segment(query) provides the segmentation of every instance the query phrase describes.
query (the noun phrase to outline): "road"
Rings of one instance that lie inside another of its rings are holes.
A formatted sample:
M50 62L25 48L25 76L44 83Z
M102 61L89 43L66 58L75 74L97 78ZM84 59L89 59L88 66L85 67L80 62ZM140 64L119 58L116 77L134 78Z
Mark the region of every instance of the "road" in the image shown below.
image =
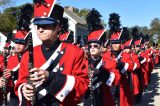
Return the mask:
M160 69L154 69L152 73L151 78L152 78L150 83L143 95L142 102L140 105L141 106L160 106Z

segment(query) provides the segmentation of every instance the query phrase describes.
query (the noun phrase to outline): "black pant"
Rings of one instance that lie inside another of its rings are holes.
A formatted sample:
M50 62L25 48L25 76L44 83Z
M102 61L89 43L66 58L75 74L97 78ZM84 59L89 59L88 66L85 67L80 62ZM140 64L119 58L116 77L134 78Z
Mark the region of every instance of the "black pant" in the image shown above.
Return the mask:
M11 94L10 97L10 99L9 106L18 106L19 103L18 98L15 94Z

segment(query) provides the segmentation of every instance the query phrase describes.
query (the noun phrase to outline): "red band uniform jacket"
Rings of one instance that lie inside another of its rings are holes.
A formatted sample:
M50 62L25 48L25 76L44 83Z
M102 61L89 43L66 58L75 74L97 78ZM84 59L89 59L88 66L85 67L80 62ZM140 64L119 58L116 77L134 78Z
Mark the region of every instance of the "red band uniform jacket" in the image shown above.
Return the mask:
M112 60L106 59L102 59L102 57L100 57L96 60L92 58L90 58L90 66L93 67L94 73L93 80L94 96L94 105L97 106L115 106L115 101L114 103L113 97L111 93L110 88L111 86L118 85L120 79L120 75L118 70L116 68L116 62ZM90 94L89 90L88 90L85 95L84 106L88 106L92 105L90 103L91 100L90 99ZM88 64L88 59L87 62Z
M121 73L120 86L120 106L132 106L134 103L133 97L133 93L132 93L128 79L128 76L126 76L126 72L132 72L133 70L133 63L131 58L129 54L126 53L121 51L116 58L113 53L111 52L113 51L110 51L106 52L104 55L103 53L103 58L112 59L116 61L120 59L121 61L125 63L123 68L121 68L123 69L118 71Z
M12 55L8 58L8 62L7 69L10 69L12 74L10 75L12 75L10 80L11 84L10 82L11 85L10 86L12 90L12 93L14 93L13 89L14 91L14 87L17 81L18 77L18 72L20 65L20 58L22 58L17 55L19 54L14 54L16 55Z
M148 75L149 69L149 65L148 61L149 57L146 53L145 51L141 51L140 53L139 51L139 55L138 53L139 57L143 57L140 61L141 66L143 75L143 88L145 88L148 84L148 79L149 81Z
M82 96L86 91L88 87L88 80L87 67L85 64L83 56L84 56L83 50L70 44L64 43L56 44L58 45L54 45L54 48L56 48L52 54L47 54L48 52L45 53L45 55L48 55L49 59L45 59L42 48L43 45L39 46L36 46L33 51L34 57L34 67L40 68L44 69L48 71L49 69L49 76L47 80L36 88L37 92L37 101L39 106L40 106L44 104L48 106L75 106L80 100ZM22 97L21 89L23 85L23 84L27 82L28 72L28 53L27 53L23 55L19 71L19 76L15 89L16 93L19 97L20 102L22 99L21 95Z
M159 62L159 50L155 50L154 53L154 60L156 66Z
M141 81L138 76L139 76L139 73L141 76L140 63L138 58L138 54L137 56L133 51L131 54L131 57L134 64L133 71L131 74L132 76L133 90L133 94L136 95L139 93L140 89L140 82L141 84L140 80Z

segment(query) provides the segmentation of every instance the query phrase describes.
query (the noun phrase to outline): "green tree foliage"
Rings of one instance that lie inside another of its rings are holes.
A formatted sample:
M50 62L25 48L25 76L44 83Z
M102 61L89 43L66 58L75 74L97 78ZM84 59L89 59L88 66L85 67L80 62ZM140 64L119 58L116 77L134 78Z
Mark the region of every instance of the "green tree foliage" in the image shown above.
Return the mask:
M77 8L73 8L73 12L77 14L79 13L79 9Z
M0 31L3 32L12 32L12 30L16 28L16 21L15 17L14 17L10 14L6 14L2 13L1 15L0 13Z
M12 0L0 0L0 6L6 5Z
M135 26L138 30L140 32L144 34L150 34L150 29L148 27L144 26L136 26L138 25L131 27L129 29L130 34L132 31L133 28L134 30Z
M15 29L17 29L17 21L18 21L20 17L19 18L20 14L20 12L21 8L26 4L20 6L7 8L2 12L4 13L0 13L0 32L11 32ZM25 10L26 12L28 11L26 10Z
M155 18L151 21L151 24L150 24L150 32L154 36L156 34L158 39L158 42L160 46L160 19L159 18ZM154 41L154 40L152 39ZM153 38L153 37L152 38Z
M17 16L18 16L17 12L19 8L20 7L10 7L12 8L8 8L3 11L4 12L0 14L0 23L1 21L0 26L0 31L3 32L12 32L14 28L15 30L17 25L16 24Z
M90 10L85 8L81 10L80 10L78 14L81 18L85 19L87 16L87 15L90 11Z
M79 16L80 17L84 19L85 19L87 15L90 11L90 9L85 9L87 8L81 9L81 10L75 7L65 6L65 8L73 8L73 12Z
M150 27L151 32L152 36L153 34L157 34L160 35L160 19L158 18L154 18L151 22Z

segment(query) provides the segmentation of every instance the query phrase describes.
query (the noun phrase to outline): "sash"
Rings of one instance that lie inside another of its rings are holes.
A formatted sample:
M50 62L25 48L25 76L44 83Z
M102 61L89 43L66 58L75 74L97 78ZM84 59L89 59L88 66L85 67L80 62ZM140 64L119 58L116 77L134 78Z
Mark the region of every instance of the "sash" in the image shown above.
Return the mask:
M63 55L64 55L66 48L64 48L64 49L60 51L62 44L62 42L55 51L47 61L47 62L43 64L40 68L44 70L49 69L48 71L57 72L59 72L60 69L61 73L64 69L62 64L62 67L59 66L59 62ZM38 91L37 95L39 100L46 96L48 93L48 88L43 85L45 84L41 83L37 85L36 84L37 93Z
M93 90L97 89L102 83L102 81L97 82L94 86L93 84ZM96 68L96 69L100 69L100 67L101 67L103 63L102 58L97 65ZM94 82L98 79L96 75L93 79L93 83Z

